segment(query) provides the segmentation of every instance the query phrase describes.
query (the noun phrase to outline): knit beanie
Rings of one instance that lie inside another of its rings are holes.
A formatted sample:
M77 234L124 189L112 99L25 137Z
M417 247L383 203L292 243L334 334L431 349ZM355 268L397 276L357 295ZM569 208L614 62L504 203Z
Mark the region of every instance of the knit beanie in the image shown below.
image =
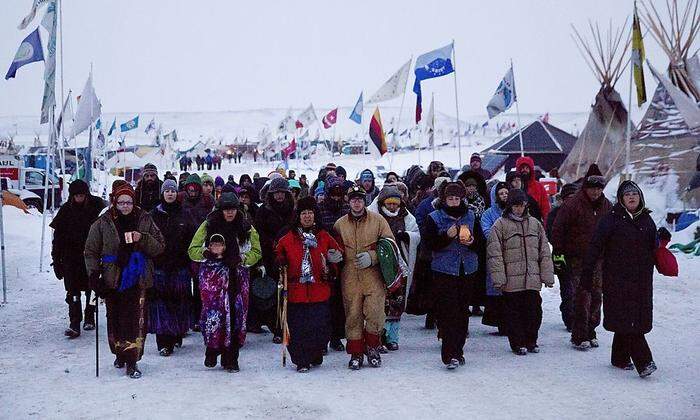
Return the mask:
M402 195L397 186L389 184L390 185L385 185L379 193L378 198L378 203L386 202L387 199L394 198L398 199L400 204L400 202Z
M277 192L290 192L290 186L287 180L280 176L271 180L268 189L268 194L273 194Z
M222 177L218 176L215 179L214 183L215 187L223 187L225 183L224 179Z
M301 187L299 181L295 179L290 179L289 181L288 179L289 188L292 189L299 189L300 191Z
M152 163L148 163L143 167L142 172L142 176L143 176L150 173L151 174L158 175L157 167L153 164Z
M600 175L591 175L586 177L583 183L583 188L599 188L604 189L606 184L606 181L604 177Z
M221 195L217 201L215 206L217 210L237 209L239 206L239 201L238 197L235 193L231 192L226 192L221 194Z
M573 183L563 185L560 193L562 200L578 192L578 187L577 185Z
M198 174L194 173L188 176L185 182L185 187L186 187L191 184L199 185L201 188L202 182Z
M110 195L110 199L112 202L116 202L119 196L123 195L127 195L134 199L135 199L135 192L132 186L127 181L123 180L115 180L112 185L112 190Z
M89 188L88 184L84 181L80 179L75 180L69 184L69 195L73 196L79 194L89 194Z
M374 175L371 170L367 169L366 169L362 171L359 178L361 182L364 181L368 180L370 181L374 181Z
M168 190L174 191L178 192L178 188L177 184L174 180L170 179L166 179L162 184L161 189L161 194Z
M437 190L439 190L441 185L445 182L449 182L451 178L447 177L437 177L434 182L433 184L433 188Z
M336 175L341 176L345 178L347 178L347 173L344 167L340 166L337 166L335 170L336 174Z
M208 183L214 184L214 179L207 173L203 173L201 177L201 184Z

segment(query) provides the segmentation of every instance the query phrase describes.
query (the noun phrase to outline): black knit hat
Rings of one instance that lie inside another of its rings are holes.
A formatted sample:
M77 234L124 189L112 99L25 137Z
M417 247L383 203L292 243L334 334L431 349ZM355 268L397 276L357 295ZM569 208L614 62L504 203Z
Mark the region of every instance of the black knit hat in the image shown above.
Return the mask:
M235 193L231 192L222 193L216 203L216 209L219 210L234 209L238 209L239 205L239 201L238 197Z
M296 206L295 210L296 212L297 220L298 222L301 212L307 210L312 210L317 217L318 213L318 208L315 200L312 196L308 196L298 200Z
M528 204L528 197L526 193L522 190L518 189L510 189L507 202L507 207L510 208L515 205L522 204Z
M591 175L586 177L583 183L583 188L599 188L604 189L606 184L605 178L601 175Z
M69 188L69 195L73 196L79 194L89 194L89 187L87 183L80 179L77 179L70 183Z
M156 166L155 165L151 163L146 163L148 164L144 165L142 172L142 176L146 175L147 173L151 173L157 176L158 175L158 171Z
M560 194L562 199L564 199L576 193L579 189L577 185L573 183L569 183L562 186Z

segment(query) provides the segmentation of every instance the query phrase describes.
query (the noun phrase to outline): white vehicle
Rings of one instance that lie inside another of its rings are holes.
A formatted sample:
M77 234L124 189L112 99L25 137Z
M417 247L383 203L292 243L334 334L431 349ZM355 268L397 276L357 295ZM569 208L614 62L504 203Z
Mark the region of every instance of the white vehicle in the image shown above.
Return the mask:
M0 178L3 188L16 195L29 207L34 207L41 211L43 210L44 200L44 190L45 170L38 168L30 168L21 166L21 160L19 156L13 155L0 155ZM62 181L54 175L49 178L48 193L48 200L47 207L51 208L52 204L56 208L60 206L61 200Z

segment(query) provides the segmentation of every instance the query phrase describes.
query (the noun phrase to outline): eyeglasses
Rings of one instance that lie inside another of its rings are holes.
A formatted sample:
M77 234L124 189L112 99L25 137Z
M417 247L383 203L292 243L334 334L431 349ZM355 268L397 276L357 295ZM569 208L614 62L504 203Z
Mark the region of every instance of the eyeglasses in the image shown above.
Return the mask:
M122 207L126 207L133 206L133 201L118 201L117 200L116 205Z

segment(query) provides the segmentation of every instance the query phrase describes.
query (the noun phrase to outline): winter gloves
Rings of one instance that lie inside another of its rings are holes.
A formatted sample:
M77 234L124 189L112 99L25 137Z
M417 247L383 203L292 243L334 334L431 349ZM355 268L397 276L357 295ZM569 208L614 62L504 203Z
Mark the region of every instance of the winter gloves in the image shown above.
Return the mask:
M356 255L355 266L358 269L365 269L371 266L372 262L369 252L361 252Z
M554 273L557 275L562 275L565 271L567 266L564 254L558 253L553 253L552 256L554 269Z
M89 288L94 291L96 296L100 297L104 297L105 291L104 283L99 272L95 272L90 274L88 279L89 283Z
M335 264L339 263L343 260L343 256L341 252L335 249L329 249L328 253L327 254L327 258L329 262Z

